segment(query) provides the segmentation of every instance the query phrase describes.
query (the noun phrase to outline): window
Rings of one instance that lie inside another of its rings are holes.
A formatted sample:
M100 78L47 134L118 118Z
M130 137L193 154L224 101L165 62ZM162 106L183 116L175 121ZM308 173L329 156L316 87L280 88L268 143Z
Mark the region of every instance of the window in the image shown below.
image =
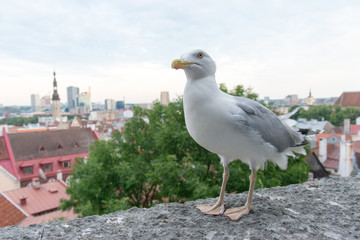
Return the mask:
M32 174L33 170L32 166L28 166L30 167L24 167L24 173L25 175L30 174Z
M44 167L44 171L47 172L52 171L52 165L50 162L49 164L45 164Z
M66 161L62 162L62 167L65 168L70 168L70 161Z

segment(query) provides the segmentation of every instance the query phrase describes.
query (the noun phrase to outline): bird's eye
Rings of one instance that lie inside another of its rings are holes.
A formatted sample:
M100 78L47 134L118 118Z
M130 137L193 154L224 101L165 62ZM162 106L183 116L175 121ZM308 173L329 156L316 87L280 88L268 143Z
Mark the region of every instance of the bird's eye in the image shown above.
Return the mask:
M198 59L199 57L201 60L204 56L204 53L200 52L197 54Z

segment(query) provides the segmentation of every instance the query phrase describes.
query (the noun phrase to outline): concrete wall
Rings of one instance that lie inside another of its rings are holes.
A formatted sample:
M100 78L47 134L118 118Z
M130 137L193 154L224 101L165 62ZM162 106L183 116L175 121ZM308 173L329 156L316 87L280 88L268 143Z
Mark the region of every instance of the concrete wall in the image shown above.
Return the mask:
M182 204L177 203L165 204L160 204L148 209L133 208L128 210L101 216L94 216L66 221L56 221L45 224L33 225L25 228L19 227L12 227L0 228L0 239L7 239L307 239L360 239L360 177L332 178L296 185L266 189L259 189L254 192L253 210L247 215L235 222L224 216L214 216L204 215L194 206L206 203L214 203L216 199L199 200ZM240 194L229 194L225 196L226 208L242 205L246 202L247 193Z

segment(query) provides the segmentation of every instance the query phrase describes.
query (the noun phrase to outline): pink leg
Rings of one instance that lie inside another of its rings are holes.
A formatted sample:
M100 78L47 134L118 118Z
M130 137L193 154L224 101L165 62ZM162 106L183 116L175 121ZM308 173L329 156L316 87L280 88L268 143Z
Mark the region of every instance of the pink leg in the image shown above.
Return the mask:
M227 164L226 166L224 166L223 178L222 185L220 193L219 199L215 204L211 204L199 205L195 207L197 208L203 212L204 214L211 215L219 215L223 214L225 210L224 205L224 197L226 185L227 181L229 177L229 172Z
M247 200L246 204L242 207L238 208L232 208L227 210L224 215L229 217L233 220L235 221L238 220L244 215L248 214L252 208L252 198L255 184L256 180L256 171L255 169L251 169L250 182L250 186Z

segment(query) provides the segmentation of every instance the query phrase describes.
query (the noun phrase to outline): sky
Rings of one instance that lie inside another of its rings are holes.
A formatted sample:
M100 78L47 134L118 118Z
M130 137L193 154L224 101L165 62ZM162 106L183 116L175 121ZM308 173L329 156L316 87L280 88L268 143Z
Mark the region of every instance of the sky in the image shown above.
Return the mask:
M92 102L103 102L108 98L119 100L124 100L128 103L148 103L160 98L160 91L168 91L172 100L182 95L186 80L184 72L171 69L171 62L184 53L194 49L203 49L214 59L217 65L216 79L218 83L225 83L230 90L239 84L249 87L262 98L281 99L290 94L296 94L301 98L307 97L310 89L315 98L340 96L343 91L360 91L360 1L308 0L259 0L255 1L233 0L198 1L192 0L171 1L165 0L113 0L96 1L92 0L54 0L14 1L0 0L0 105L30 105L30 94L37 94L41 96L52 93L53 72L55 69L61 102L66 103L66 87L71 86L79 87L81 93L91 88Z

